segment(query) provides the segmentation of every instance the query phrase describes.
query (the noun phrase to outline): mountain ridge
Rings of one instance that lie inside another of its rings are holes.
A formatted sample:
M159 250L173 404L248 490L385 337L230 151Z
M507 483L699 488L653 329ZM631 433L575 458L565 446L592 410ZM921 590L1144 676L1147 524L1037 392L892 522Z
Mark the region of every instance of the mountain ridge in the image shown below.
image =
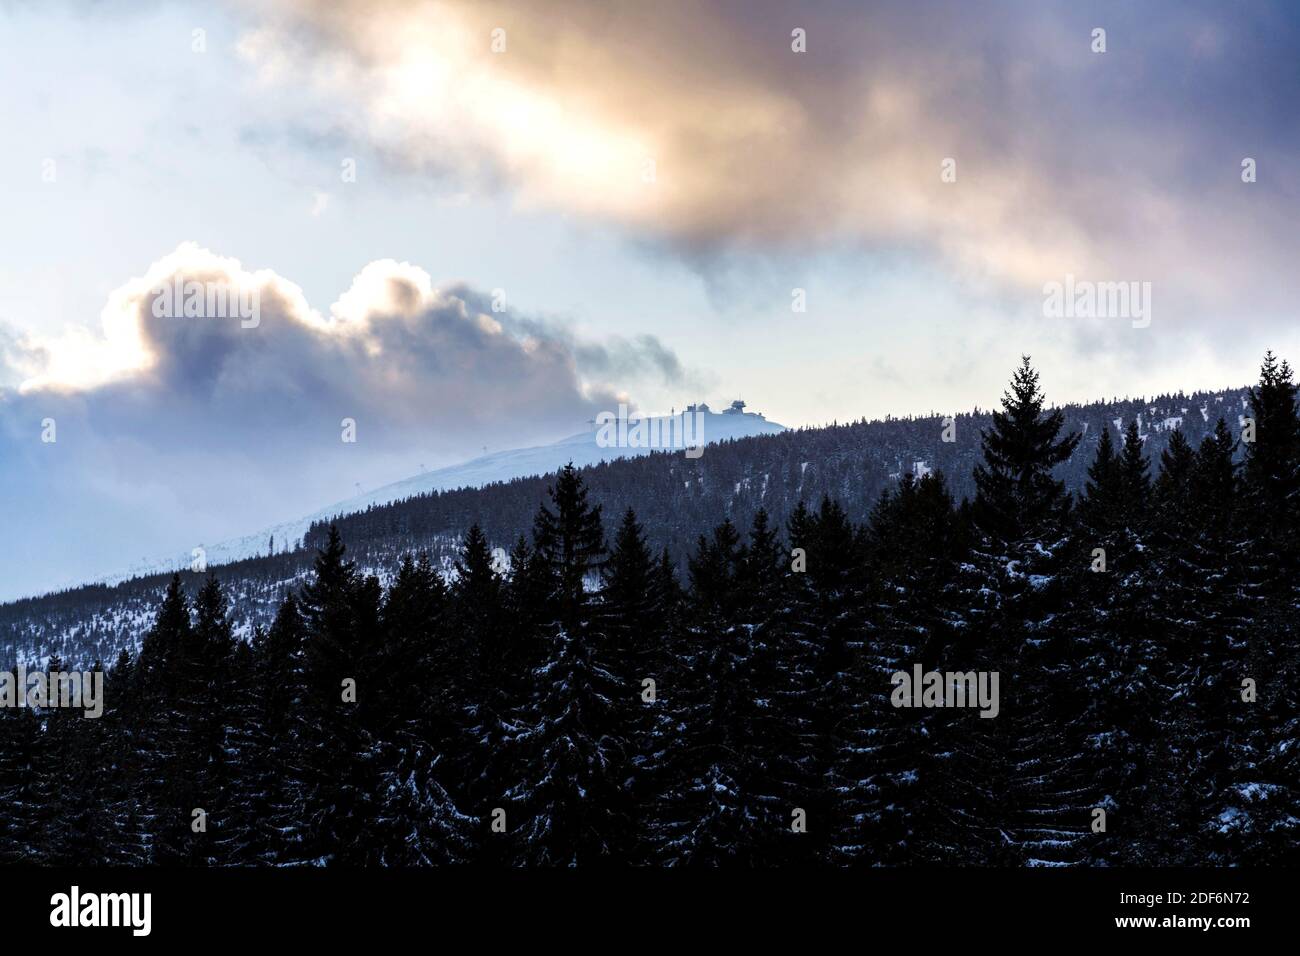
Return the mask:
M601 462L651 453L656 448L623 444L600 445L600 427L546 444L493 452L461 463L423 472L328 505L300 518L283 521L248 534L225 539L211 546L200 543L204 566L223 565L272 553L276 541L294 551L314 524L431 492L483 487L493 483L553 473L568 462L582 468ZM737 401L726 411L716 414L705 404L686 406L689 411L701 410L695 424L705 446L722 441L784 431L785 426L767 420L762 414L743 411L744 402ZM68 583L73 588L86 584L117 584L134 578L192 568L194 553L140 561L120 571L97 576L89 581ZM688 412L667 416L635 416L623 412L613 422L646 422L657 432L666 431L666 423L682 418Z
M699 536L727 517L743 528L761 506L781 528L798 500L815 504L825 494L840 500L853 520L865 520L882 491L908 472L941 471L956 499L971 495L970 475L978 453L980 431L991 422L991 412L978 411L950 417L888 418L754 435L710 443L701 458L661 451L600 461L581 468L594 503L603 505L607 533L627 506L638 511L654 550L666 549L680 567ZM331 522L338 525L353 561L386 581L405 552L424 550L447 573L461 538L471 524L480 524L492 545L508 551L520 536L527 536L552 474L465 488L420 493L344 515L317 518L304 532L302 547L207 565L229 587L236 630L247 638L257 624L267 624L281 597L309 575L315 548L322 543ZM111 583L94 583L0 605L0 661L43 661L53 653L70 662L110 661L123 647L133 647L150 624L170 569ZM1084 433L1079 449L1057 472L1071 491L1081 490L1101 429L1115 429L1114 438L1137 417L1146 457L1154 463L1176 427L1195 445L1224 417L1235 432L1248 397L1248 388L1062 406L1068 430ZM180 572L186 591L195 592L205 576L185 568ZM941 439L948 421L954 426L954 442Z

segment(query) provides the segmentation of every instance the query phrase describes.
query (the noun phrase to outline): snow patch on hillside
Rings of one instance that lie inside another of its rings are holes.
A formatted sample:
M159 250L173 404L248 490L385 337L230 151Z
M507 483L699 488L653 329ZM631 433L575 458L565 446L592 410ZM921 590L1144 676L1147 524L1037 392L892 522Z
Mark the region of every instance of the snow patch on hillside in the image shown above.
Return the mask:
M256 532L212 544L201 543L205 564L213 566L269 554L272 540L276 553L297 547L313 523L435 491L475 488L519 478L551 474L570 462L579 468L617 459L641 456L662 448L603 446L597 442L598 430L594 428L547 445L491 453L461 464L419 474L330 505L300 518L268 527ZM762 414L731 411L715 413L702 406L700 426L704 445L785 431L785 426L769 421ZM139 562L116 573L97 578L93 583L114 584L134 577L190 568L195 556L189 553L168 558ZM671 416L647 416L646 423L666 424Z

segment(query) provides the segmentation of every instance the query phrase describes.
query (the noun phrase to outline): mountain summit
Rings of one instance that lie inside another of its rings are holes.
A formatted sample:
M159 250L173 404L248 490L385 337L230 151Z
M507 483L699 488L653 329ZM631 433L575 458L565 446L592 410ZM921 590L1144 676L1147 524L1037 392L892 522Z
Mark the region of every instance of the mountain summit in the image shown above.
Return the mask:
M731 440L786 431L786 427L766 419L761 413L746 411L746 402L737 399L721 412L715 412L705 403L691 404L666 416L640 416L623 406L616 412L603 413L589 423L592 428L549 444L490 453L459 464L428 471L343 500L306 516L212 545L203 545L202 557L207 565L223 564L297 546L313 523L435 491L482 487L493 483L553 473L570 462L580 468L605 461L638 456L657 451L697 454L698 447ZM136 576L190 568L195 556L188 554L140 563L122 572L105 576L99 580L110 585Z

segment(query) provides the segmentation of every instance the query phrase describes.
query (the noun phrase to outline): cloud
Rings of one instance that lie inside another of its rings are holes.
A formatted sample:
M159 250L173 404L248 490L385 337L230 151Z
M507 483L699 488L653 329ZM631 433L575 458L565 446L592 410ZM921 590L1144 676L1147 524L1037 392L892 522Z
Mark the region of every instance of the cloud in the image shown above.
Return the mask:
M27 377L19 388L0 389L0 500L6 501L5 529L25 546L0 555L0 578L6 596L128 566L140 558L178 552L308 512L354 492L414 474L417 463L443 464L477 455L486 439L495 448L534 444L582 430L597 411L615 407L630 382L680 381L684 373L675 355L652 337L606 343L578 341L565 327L505 309L493 312L491 297L463 285L436 286L425 269L387 259L367 264L328 310L314 309L298 286L269 270L254 271L193 244L184 244L109 295L99 336L85 331L43 342L0 335L0 354L22 365ZM356 443L343 441L345 418L355 422Z
M644 334L631 339L612 337L607 343L589 343L576 345L576 355L583 368L608 379L619 380L648 368L656 369L663 382L668 384L701 387L698 376L688 375L677 356L653 335Z
M400 167L485 188L507 188L521 206L542 206L615 224L639 240L659 242L706 265L737 250L798 254L835 245L912 254L938 262L963 284L1031 301L1063 275L1153 281L1167 322L1217 318L1228 310L1282 311L1295 298L1293 220L1300 178L1292 163L1298 135L1289 115L1297 85L1291 63L1298 23L1283 4L1232 12L1210 3L1101 4L1085 12L1065 3L1012 2L989 8L962 2L810 3L794 7L771 0L701 4L615 4L594 0L534 4L518 0L298 0L276 4L242 40L241 52L273 88L307 87L341 105L325 126L344 124ZM1256 157L1268 174L1251 186L1240 182L1240 161ZM1107 52L1092 52L1092 30L1105 24ZM807 30L807 53L791 51L794 28ZM942 182L941 163L956 160L956 182Z

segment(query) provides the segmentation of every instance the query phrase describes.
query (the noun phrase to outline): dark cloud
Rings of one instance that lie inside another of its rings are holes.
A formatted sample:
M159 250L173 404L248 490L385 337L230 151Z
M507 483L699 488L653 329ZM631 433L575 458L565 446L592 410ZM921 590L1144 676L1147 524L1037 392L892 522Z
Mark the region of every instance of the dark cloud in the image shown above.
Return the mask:
M676 354L665 346L656 336L646 334L629 339L614 336L606 343L579 344L576 348L576 355L581 368L605 380L625 380L630 376L643 374L646 368L654 369L664 385L700 385L696 378L688 376Z
M0 498L6 502L6 532L23 545L0 556L3 597L126 567L143 557L175 553L308 512L365 488L409 476L422 463L452 462L478 454L486 434L496 448L533 444L579 431L598 411L618 405L612 383L682 374L677 358L653 337L606 345L578 343L566 331L508 310L491 312L490 298L460 285L437 290L422 269L390 261L371 263L326 315L312 309L295 286L270 272L253 273L193 246L185 246L115 293L106 316L106 353L123 354L124 341L137 361L100 383L36 379L26 390L0 389ZM231 307L225 315L173 316L157 292L177 277L234 294L257 292L256 324ZM357 442L343 442L343 419L355 421ZM44 421L53 420L56 442L41 441ZM28 362L40 358L23 345Z

